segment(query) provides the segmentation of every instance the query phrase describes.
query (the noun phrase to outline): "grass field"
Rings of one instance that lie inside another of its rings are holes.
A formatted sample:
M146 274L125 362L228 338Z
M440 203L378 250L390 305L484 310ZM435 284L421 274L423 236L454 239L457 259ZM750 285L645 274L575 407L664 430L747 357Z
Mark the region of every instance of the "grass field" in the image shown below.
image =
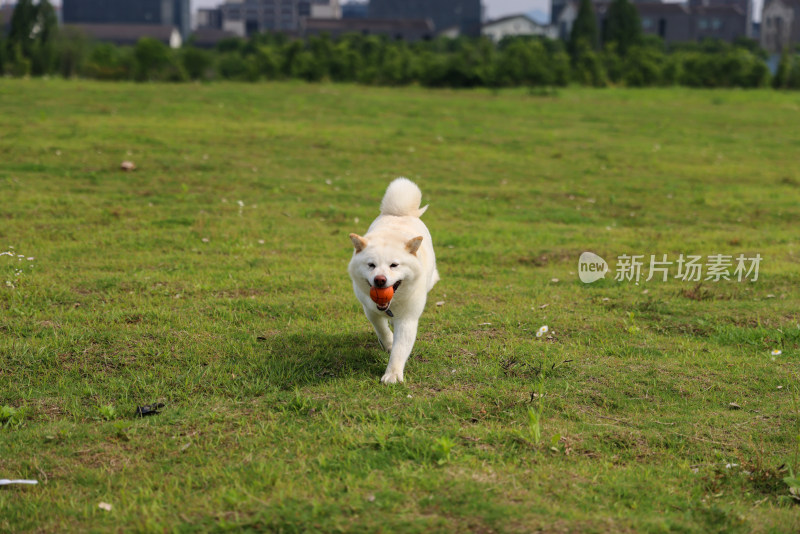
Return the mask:
M800 127L800 95L769 91L609 90L568 89L550 95L292 84L147 85L0 80L0 253L0 309L0 478L34 478L40 485L0 487L0 531L196 531L221 530L403 532L797 532L800 519L785 478L800 469L798 359L800 355ZM379 385L386 360L353 294L345 268L353 251L347 234L366 231L389 181L400 174L416 180L422 189L442 280L432 291L402 386ZM577 278L578 255L592 250L613 264L620 254L762 255L758 280L693 283L678 279L584 284ZM158 402L166 405L158 416L135 418L135 407ZM117 170L124 159L138 165L132 174Z

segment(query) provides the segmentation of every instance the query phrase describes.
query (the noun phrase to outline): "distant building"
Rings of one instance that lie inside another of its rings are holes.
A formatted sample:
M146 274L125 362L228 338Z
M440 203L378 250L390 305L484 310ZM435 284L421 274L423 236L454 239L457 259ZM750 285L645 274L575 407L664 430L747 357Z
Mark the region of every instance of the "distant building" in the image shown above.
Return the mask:
M760 45L771 54L779 54L786 50L792 51L800 42L800 0L765 0L762 15L760 31Z
M310 18L315 19L342 19L342 11L339 0L311 0Z
M535 36L542 36L550 38L557 38L558 34L555 26L544 25L540 24L524 13L500 18L484 23L481 29L481 34L490 38L495 42L499 42L504 38L510 36L522 36L526 35Z
M221 41L232 38L237 38L237 35L227 31L216 28L202 27L197 27L189 39L189 44L193 47L210 49L215 47Z
M723 29L721 25L718 29L725 33L741 32L738 20L734 22L735 18L744 15L745 19L743 31L739 36L752 37L753 21L753 0L689 0L689 6L692 12L697 15L699 19L706 18L710 25L716 17L720 21L715 24L722 24L724 27L726 20L728 23L728 27ZM698 35L702 35L705 28L699 30ZM735 30L732 26L737 26ZM734 11L738 14L733 15Z
M578 2L574 0L553 0L551 7L551 25L555 27L558 38L564 40L569 40L573 25L578 13Z
M172 48L181 48L183 40L177 28L173 26L146 24L66 24L64 28L73 28L84 34L90 38L98 41L107 42L122 46L133 46L143 37L148 37L159 41Z
M217 29L222 29L222 13L220 8L204 8L202 9L198 9L196 16L196 28L198 29L202 28Z
M690 3L667 3L647 1L633 3L639 14L643 32L661 37L667 43L698 41L705 39L716 39L731 42L738 38L752 36L753 32L751 9L751 0L691 0ZM552 9L552 22L557 28L558 38L568 40L578 12L578 0L555 0ZM600 39L604 35L607 24L607 14L611 3L606 0L593 3ZM780 0L799 2L800 0Z
M343 19L361 18L362 19L368 17L368 2L364 1L365 2L348 2L341 5Z
M190 0L62 0L62 14L64 24L80 24L151 25L169 27L176 27L184 39L191 31L190 16Z
M433 23L435 29L444 29L453 26L458 26L460 35L475 36L480 36L482 12L480 0L369 0L369 17L380 19L430 19Z
M353 33L364 35L382 35L394 40L415 41L431 39L434 35L434 29L430 20L422 19L362 19L358 18L344 19L334 19L308 18L301 25L301 35L306 36L325 34L335 38L344 34Z
M658 36L668 43L687 42L692 41L692 18L688 4L647 2L636 5L640 18L643 33Z
M753 25L748 24L748 16L738 5L714 5L713 6L691 7L693 29L693 40L700 41L707 39L718 39L727 42L731 42L738 38L750 37Z
M337 0L229 0L219 6L220 18L220 28L234 33L242 37L269 31L276 31L294 34L299 33L302 20L315 17L332 18L341 18L341 9Z
M541 24L527 14L516 14L488 21L481 26L481 35L489 38L495 43L500 42L503 38L513 36L541 36L553 39L558 38L558 32L556 26ZM437 35L444 37L455 38L461 35L459 26L452 26L437 31Z

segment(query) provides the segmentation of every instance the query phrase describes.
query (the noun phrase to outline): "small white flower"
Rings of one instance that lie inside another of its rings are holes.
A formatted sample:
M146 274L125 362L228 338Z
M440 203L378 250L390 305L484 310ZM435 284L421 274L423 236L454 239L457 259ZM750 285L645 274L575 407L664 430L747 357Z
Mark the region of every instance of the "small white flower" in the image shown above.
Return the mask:
M242 200L238 200L237 203L240 208L244 207L245 204L244 203Z
M542 337L543 336L543 332L539 331L537 331L536 336L538 338Z
M204 236L201 240L202 242L207 243L210 241L209 238L205 237Z
M325 182L325 184L330 185L332 185L332 180L328 179L326 179Z
M35 257L27 257L27 259L26 257L27 261L34 261L35 259Z
M112 505L108 503L104 502L100 502L98 505L99 508L106 511L111 511L112 509Z
M549 330L549 327L546 325L544 325L540 327L538 331L544 334L545 332L546 334Z
M771 353L774 356L778 356L782 354L782 351L778 349L774 349L776 350L772 350Z
M260 240L259 238L258 243L263 245L264 243L265 245L265 240L261 239Z

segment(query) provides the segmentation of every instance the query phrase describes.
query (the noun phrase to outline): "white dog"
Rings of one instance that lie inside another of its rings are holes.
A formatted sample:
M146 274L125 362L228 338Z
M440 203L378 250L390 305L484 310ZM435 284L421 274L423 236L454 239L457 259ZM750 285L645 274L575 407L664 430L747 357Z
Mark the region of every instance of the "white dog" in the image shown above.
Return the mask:
M355 250L348 269L356 296L361 303L367 317L374 327L382 347L390 352L389 364L380 382L387 383L403 382L404 367L415 342L419 318L424 310L427 294L439 279L430 233L420 217L428 207L420 208L421 191L413 182L405 178L397 178L389 185L381 203L381 213L372 223L365 236L349 234ZM371 290L390 294L391 302L379 304L370 297ZM389 327L389 317L393 318L394 334ZM388 290L391 286L394 290L393 296Z

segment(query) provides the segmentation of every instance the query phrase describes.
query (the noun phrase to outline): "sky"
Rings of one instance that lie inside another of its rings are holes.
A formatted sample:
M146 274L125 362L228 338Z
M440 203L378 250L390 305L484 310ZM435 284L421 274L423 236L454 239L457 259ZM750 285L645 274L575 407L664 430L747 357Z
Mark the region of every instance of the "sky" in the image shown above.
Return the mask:
M483 0L487 17L491 19L510 14L514 14L536 10L549 12L549 0ZM214 7L222 2L222 0L192 0L192 12L201 7Z

